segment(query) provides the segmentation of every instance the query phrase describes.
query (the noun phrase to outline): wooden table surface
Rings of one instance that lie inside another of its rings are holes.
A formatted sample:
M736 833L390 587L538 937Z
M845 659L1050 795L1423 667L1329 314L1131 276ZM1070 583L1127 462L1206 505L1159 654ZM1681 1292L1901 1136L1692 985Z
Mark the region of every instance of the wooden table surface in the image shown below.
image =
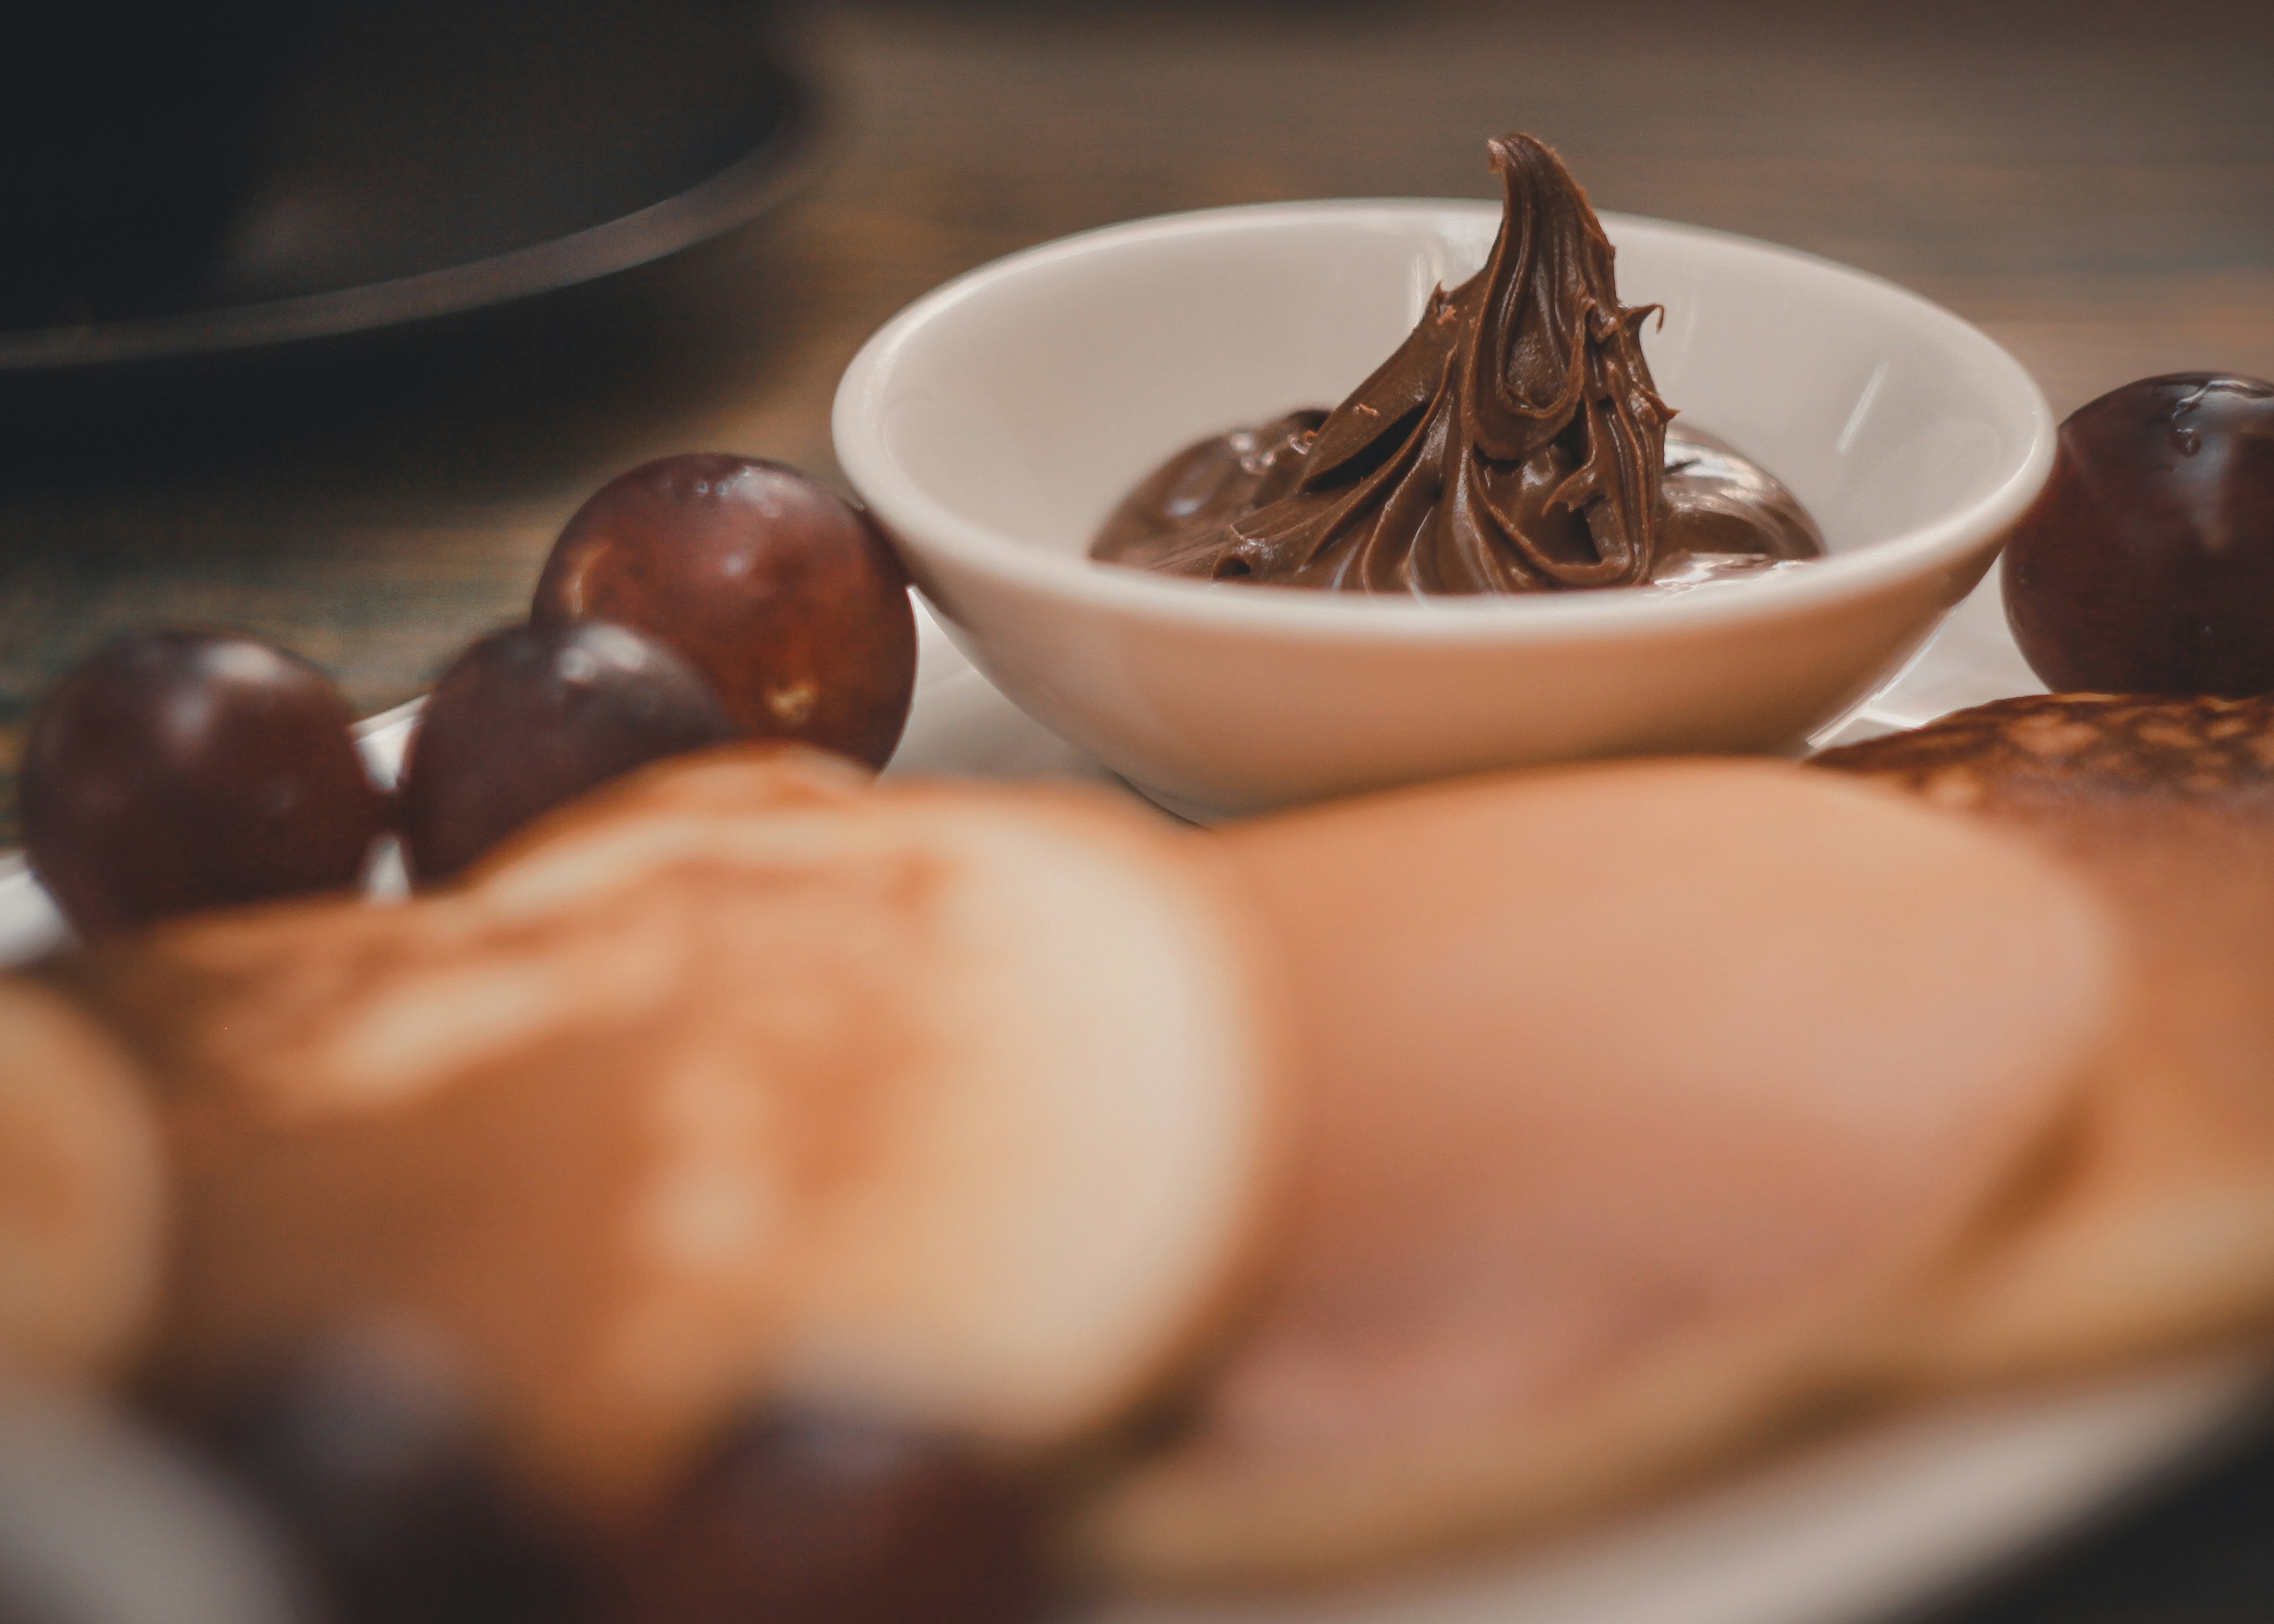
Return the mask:
M810 187L790 208L640 294L603 335L557 330L381 402L318 401L288 422L181 458L160 437L124 436L90 471L14 470L0 488L0 845L28 710L56 673L119 631L164 623L234 625L295 647L332 672L366 712L415 694L472 634L517 616L558 524L605 477L651 454L710 447L779 457L834 479L826 407L842 365L880 320L929 286L1002 252L1082 228L1155 212L1276 199L1346 195L1491 195L1483 137L1518 126L1555 143L1600 207L1704 223L1802 246L1894 278L1977 320L2031 367L2060 413L2133 377L2192 367L2274 375L2274 4L2071 5L1846 8L1823 4L1261 4L857 3L810 13L804 48L831 92L831 117ZM2274 1456L2263 1456L1962 1615L1971 1624L2274 1618Z

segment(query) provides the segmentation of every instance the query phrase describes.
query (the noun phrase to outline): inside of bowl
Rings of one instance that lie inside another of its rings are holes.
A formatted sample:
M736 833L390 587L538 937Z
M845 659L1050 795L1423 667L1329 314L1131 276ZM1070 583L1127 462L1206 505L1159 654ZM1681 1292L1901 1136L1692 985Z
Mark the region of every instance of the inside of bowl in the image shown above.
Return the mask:
M1388 203L1294 206L1224 212L1119 229L1061 245L979 281L919 330L893 366L883 402L886 447L916 484L962 517L1024 544L1078 555L1121 494L1163 459L1198 437L1306 405L1331 406L1405 337L1434 285L1458 282L1482 263L1498 222L1495 205ZM1992 492L2028 458L2034 393L2017 367L1978 332L1901 291L1828 262L1666 223L1608 216L1624 302L1667 306L1645 342L1661 394L1695 423L1727 438L1785 481L1818 519L1834 553L1866 546L1962 510Z

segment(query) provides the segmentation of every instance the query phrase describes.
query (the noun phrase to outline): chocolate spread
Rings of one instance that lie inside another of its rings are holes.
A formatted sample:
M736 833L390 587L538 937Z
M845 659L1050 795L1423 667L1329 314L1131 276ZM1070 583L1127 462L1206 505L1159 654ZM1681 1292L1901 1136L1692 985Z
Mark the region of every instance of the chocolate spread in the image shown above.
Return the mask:
M1093 541L1093 558L1193 576L1344 590L1457 594L1703 582L1821 554L1821 536L1784 486L1713 436L1667 429L1675 414L1656 395L1638 333L1655 308L1619 305L1613 276L1614 251L1580 189L1549 147L1517 133L1488 143L1506 194L1502 228L1484 269L1449 294L1440 287L1406 342L1332 412L1307 410L1201 441L1174 456L1133 490Z

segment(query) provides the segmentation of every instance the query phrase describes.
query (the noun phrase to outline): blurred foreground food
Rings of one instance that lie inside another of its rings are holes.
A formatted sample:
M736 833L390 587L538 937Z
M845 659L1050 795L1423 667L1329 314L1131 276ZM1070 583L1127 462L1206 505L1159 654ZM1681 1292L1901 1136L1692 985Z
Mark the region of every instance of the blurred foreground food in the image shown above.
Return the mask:
M1177 1583L1317 1575L1553 1520L1629 1495L1831 1405L2064 1373L2264 1329L2274 1309L2274 700L2058 695L2007 701L1819 757L1812 769L1634 766L1414 792L1232 831L1225 847L1272 894L1299 986L1340 988L1306 1004L1312 1130L1288 1259L1183 1442L1125 1477L1088 1529L1093 1549L1126 1577ZM1830 768L1909 791L1912 808L1818 807L1783 822L1768 789ZM1335 933L1327 910L1372 885L1392 927ZM1756 773L1761 804L1724 803L1676 774ZM1418 1018L1369 1033L1364 1015L1404 995ZM1364 854L1395 849L1397 879Z
M21 980L0 979L0 1372L65 1378L111 1373L130 1356L147 1325L159 1286L165 1178L159 1140L144 1080L110 1038L58 997Z
M736 745L651 766L543 818L453 886L394 906L335 898L203 914L80 950L46 974L112 1035L22 981L0 1007L48 1056L0 1090L34 1151L126 1222L51 1224L0 1202L10 1279L6 1363L102 1379L140 1321L153 1258L170 1259L132 1394L269 1504L353 1618L832 1619L1034 1617L1065 1571L1150 1586L1317 1581L1517 1533L1652 1491L1838 1405L2081 1367L2263 1325L2274 1274L2274 703L2073 697L2009 702L1803 766L1666 761L1507 775L1368 798L1202 834L1066 791L895 783L794 748ZM83 1332L26 1290L79 1255L128 1259ZM152 1119L161 1126L174 1220L161 1246Z
M1192 1433L1110 1496L1093 1534L1111 1567L1138 1581L1294 1578L1355 1568L1562 1515L1630 1493L1781 1420L1841 1380L1839 1354L1858 1323L1944 1254L2057 1116L2094 1056L2119 974L2115 932L2084 889L2026 849L1954 820L1798 767L1690 762L1585 768L1424 788L1246 824L1222 836L1223 858L1260 898L1303 996L1306 1122L1290 1241L1250 1327L1210 1385Z
M1243 932L1171 836L1050 793L877 787L830 756L745 747L651 771L563 811L449 892L391 908L343 900L203 917L83 957L70 975L160 1077L184 1215L160 1347L160 1382L192 1402L305 1341L372 1321L415 1327L450 1350L524 1487L594 1526L637 1521L724 1429L760 1401L787 1395L979 1438L1009 1452L1048 1449L1115 1419L1223 1309L1269 1185L1277 1022Z
M2085 880L2120 923L2130 966L2113 1032L2067 1116L1995 1214L1899 1330L1898 1354L1946 1380L2035 1374L2091 1358L2120 1358L2263 1321L2274 1300L2274 696L2237 700L2067 695L2015 698L1954 714L1926 727L1827 753L1818 764L1877 778L2031 841Z

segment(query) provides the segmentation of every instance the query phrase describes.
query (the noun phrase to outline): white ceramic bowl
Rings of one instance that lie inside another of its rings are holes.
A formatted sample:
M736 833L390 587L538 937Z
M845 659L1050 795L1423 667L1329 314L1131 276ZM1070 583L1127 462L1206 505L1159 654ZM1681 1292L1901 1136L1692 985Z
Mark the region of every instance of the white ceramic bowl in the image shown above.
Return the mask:
M841 381L832 418L838 457L961 648L1019 706L1163 802L1197 815L1245 812L1368 787L1500 766L1630 753L1793 751L1895 674L1977 580L2047 476L2055 428L2044 396L2016 361L1952 313L1890 284L1818 258L1705 229L1608 214L1623 301L1667 307L1645 344L1663 397L1781 477L1820 522L1831 557L1773 577L1677 595L1635 590L1425 601L1178 580L1086 560L1088 540L1119 497L1163 457L1205 433L1338 400L1404 339L1434 284L1452 285L1481 265L1499 222L1496 204L1353 200L1215 210L1110 227L1005 258L911 304L870 341Z

